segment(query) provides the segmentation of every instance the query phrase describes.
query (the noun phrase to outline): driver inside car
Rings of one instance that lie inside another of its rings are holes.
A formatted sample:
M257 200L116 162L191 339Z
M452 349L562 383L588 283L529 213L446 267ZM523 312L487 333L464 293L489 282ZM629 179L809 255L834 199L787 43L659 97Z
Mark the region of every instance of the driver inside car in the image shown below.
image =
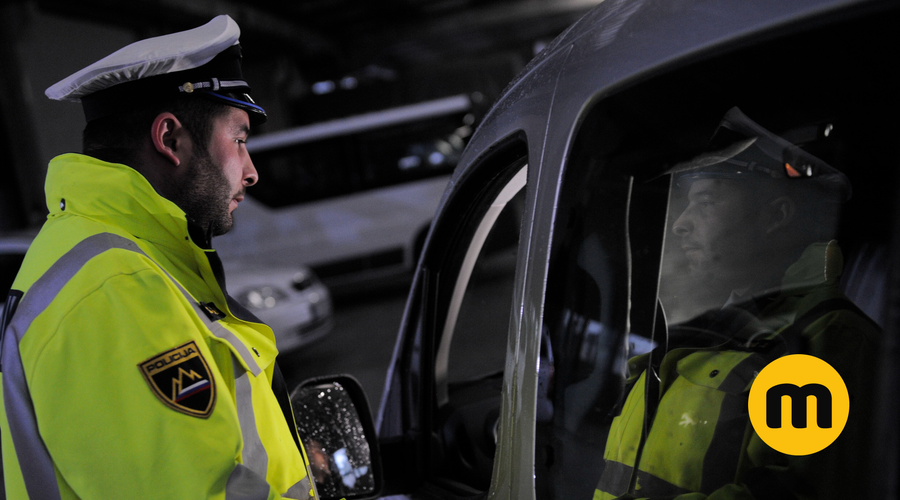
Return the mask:
M869 476L864 452L870 440L866 418L873 395L875 350L881 329L842 294L838 287L843 264L842 252L835 239L842 204L850 197L851 187L845 175L820 159L756 123L734 107L723 118L704 153L671 169L673 189L686 196L683 209L672 211L659 298L669 318L668 332L652 352L629 359L627 392L608 433L603 470L593 499L635 498L720 499L851 498ZM848 390L852 408L845 428L836 441L822 451L806 456L785 455L766 445L754 431L748 415L748 394L755 376L771 361L789 354L808 354L824 360L839 372Z

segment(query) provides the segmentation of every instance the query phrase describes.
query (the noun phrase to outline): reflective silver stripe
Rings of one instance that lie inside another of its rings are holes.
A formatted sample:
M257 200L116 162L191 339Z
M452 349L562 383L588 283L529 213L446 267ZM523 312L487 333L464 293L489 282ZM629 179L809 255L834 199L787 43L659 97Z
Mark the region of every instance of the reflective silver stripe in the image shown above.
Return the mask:
M21 301L3 339L2 355L4 403L13 443L29 498L54 499L61 498L52 460L39 432L32 400L29 392L19 351L19 344L35 318L45 310L74 275L92 258L112 248L138 248L132 241L110 234L98 234L81 241L55 263L30 288Z
M53 463L45 444L39 435L32 401L27 388L18 349L18 335L8 331L3 344L3 380L4 402L14 447L29 498L59 499L60 495L54 469Z
M252 401L252 390L247 373L238 363L234 362L235 388L235 401L243 439L242 459L245 466L265 479L268 466L268 459L266 451L261 441L256 425L254 409Z
M282 497L295 500L306 500L314 498L310 493L311 487L308 475L307 477L297 483L290 488L288 490Z
M270 488L266 481L250 469L238 463L226 482L226 500L266 500L269 495Z

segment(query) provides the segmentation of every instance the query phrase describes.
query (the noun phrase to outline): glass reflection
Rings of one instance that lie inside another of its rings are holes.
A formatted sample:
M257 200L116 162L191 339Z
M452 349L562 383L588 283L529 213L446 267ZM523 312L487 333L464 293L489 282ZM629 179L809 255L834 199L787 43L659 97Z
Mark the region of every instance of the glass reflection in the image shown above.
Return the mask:
M844 257L835 238L842 205L852 193L846 176L805 149L815 148L829 126L815 123L808 132L791 132L810 140L801 147L773 134L733 107L723 118L705 153L672 168L672 187L659 297L667 328L654 334L655 350L629 360L627 395L610 427L603 473L593 498L692 498L842 498L861 490L867 464L861 451L869 444L866 407L872 402L873 371L864 367L875 357L879 328L838 290ZM749 423L747 400L750 386L758 372L775 358L794 353L810 354L829 362L843 377L856 410L835 444L809 457L780 454L762 442Z
M360 418L349 395L339 382L297 388L291 397L299 435L309 458L311 471L321 498L336 498L360 496L372 493L376 487L371 460L371 453Z

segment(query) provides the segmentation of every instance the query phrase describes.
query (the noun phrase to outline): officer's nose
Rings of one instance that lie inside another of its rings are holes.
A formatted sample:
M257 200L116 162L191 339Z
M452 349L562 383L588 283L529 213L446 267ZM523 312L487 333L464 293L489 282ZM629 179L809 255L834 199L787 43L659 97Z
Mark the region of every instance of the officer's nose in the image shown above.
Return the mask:
M244 168L243 173L243 179L242 184L246 187L252 186L258 182L258 173L252 161L248 155Z
M690 233L693 226L691 222L690 223L690 218L687 214L687 210L686 210L677 218L672 227L673 232L678 236L684 236Z

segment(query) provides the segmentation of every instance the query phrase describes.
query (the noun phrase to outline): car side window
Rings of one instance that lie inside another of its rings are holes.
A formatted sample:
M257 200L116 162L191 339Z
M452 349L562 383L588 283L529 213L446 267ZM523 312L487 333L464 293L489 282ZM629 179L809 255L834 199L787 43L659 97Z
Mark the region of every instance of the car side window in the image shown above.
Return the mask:
M520 189L509 200L499 200L494 207L500 211L493 221L485 217L487 233L471 269L471 275L460 305L449 352L447 380L449 384L459 383L502 372L505 366L505 361L509 315L505 313L511 310L520 229L524 207L525 190L517 184L511 184L511 189ZM505 201L505 206L499 206Z

